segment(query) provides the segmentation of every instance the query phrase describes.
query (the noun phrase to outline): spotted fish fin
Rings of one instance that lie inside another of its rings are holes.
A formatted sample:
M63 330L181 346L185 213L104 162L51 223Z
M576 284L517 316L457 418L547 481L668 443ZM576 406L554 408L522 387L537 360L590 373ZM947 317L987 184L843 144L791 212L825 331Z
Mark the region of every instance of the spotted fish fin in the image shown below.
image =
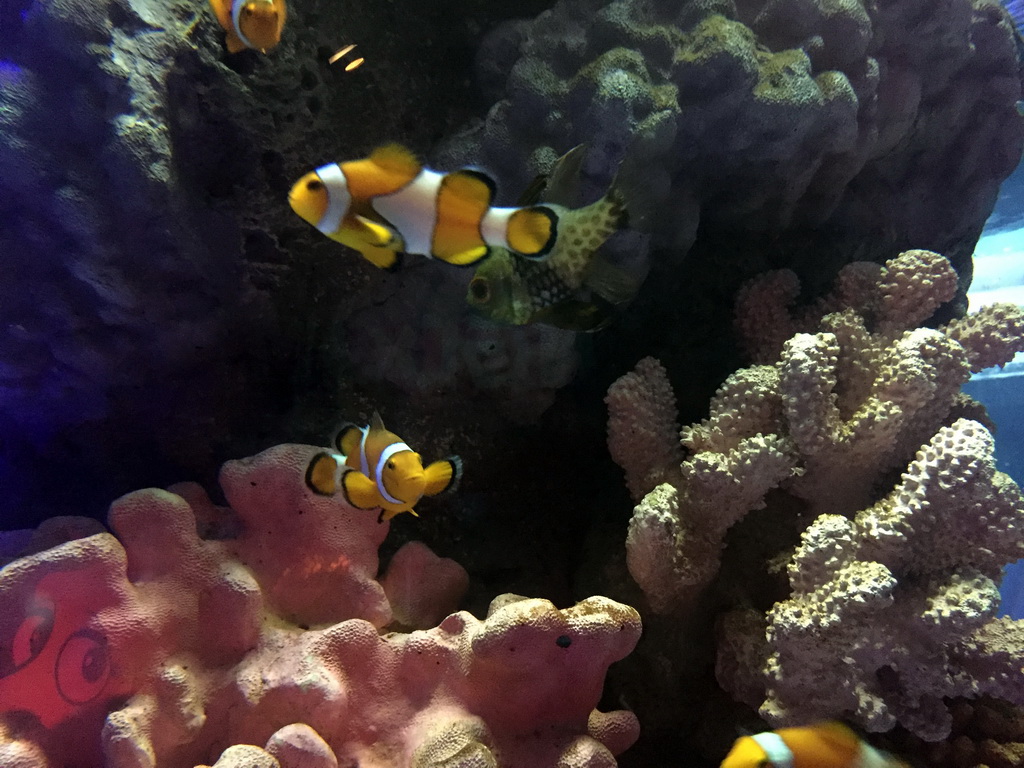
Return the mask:
M627 304L636 296L640 287L640 281L627 271L609 262L607 258L598 253L591 260L583 277L583 285L593 291L596 295L613 305L620 306Z
M346 473L348 468L344 464L344 458L328 452L319 452L312 459L307 468L305 479L307 486L315 493L319 495L330 496L334 495L338 490L340 476Z
M342 476L340 485L345 499L351 506L361 509L373 509L381 506L382 499L374 482L362 472L352 470Z
M458 266L470 265L487 256L489 251L480 234L480 223L490 207L495 193L495 183L483 172L469 169L464 169L447 174L442 178L437 195L437 218L434 229L431 248L433 257Z
M368 158L373 163L386 171L396 175L413 179L422 169L422 164L411 150L401 144L393 143L379 147L372 151Z
M582 166L586 151L586 145L581 143L563 155L555 162L541 199L545 201L571 208L575 207L579 201Z
M358 455L362 434L361 428L352 423L345 423L339 429L335 437L334 446L343 456L354 456Z
M457 488L461 479L463 466L461 459L455 455L432 463L424 469L426 480L424 495L431 496L453 491Z
M549 253L555 242L557 234L558 214L549 206L541 205L516 210L509 218L506 239L510 249L525 257L533 259L544 259Z

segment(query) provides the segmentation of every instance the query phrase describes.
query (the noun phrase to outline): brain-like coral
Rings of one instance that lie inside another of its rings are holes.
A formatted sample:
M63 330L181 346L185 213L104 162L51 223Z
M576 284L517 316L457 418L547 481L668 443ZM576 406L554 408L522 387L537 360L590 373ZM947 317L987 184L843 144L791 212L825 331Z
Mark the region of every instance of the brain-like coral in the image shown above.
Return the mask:
M505 594L494 601L484 621L454 609L467 584L464 570L414 542L399 549L379 583L377 549L390 528L373 513L309 492L303 480L314 446L284 445L224 466L220 481L231 507L217 507L195 484L134 492L114 502L108 517L114 536L68 522L42 530L30 550L49 546L60 531L91 533L16 559L0 571L0 755L18 766L193 766L199 763L239 764L404 766L455 765L472 756L474 765L615 766L614 755L636 741L639 726L633 713L595 711L608 665L629 653L641 633L637 611L609 599L594 596L561 611L548 601ZM380 632L387 624L407 631Z

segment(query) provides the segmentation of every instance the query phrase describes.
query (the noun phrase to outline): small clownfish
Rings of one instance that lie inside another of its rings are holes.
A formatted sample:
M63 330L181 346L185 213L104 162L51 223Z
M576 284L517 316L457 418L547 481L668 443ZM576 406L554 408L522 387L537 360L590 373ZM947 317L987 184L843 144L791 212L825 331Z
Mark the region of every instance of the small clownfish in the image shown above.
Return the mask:
M299 179L288 194L291 207L300 217L330 238L359 251L371 263L383 269L395 269L402 253L419 254L460 266L471 265L486 257L492 247L506 248L527 257L544 259L555 243L562 208L553 204L503 208L491 206L497 186L489 176L478 170L466 168L445 174L426 169L406 147L394 143L374 150L366 159L324 165Z
M721 764L721 768L910 768L907 764L890 754L876 749L864 741L851 729L840 722L830 721L804 727L785 728L738 738Z
M418 516L413 507L424 495L432 496L455 489L461 477L462 463L457 456L434 462L424 468L421 457L392 432L386 430L378 413L374 412L369 425L365 427L349 424L343 425L334 442L339 453L321 452L313 457L306 471L306 482L312 491L320 495L333 495L340 489L349 505L362 509L381 509L380 521L388 520L404 511Z
M210 0L211 7L218 21L226 31L226 45L228 52L233 54L248 48L264 53L279 44L286 15L285 0Z

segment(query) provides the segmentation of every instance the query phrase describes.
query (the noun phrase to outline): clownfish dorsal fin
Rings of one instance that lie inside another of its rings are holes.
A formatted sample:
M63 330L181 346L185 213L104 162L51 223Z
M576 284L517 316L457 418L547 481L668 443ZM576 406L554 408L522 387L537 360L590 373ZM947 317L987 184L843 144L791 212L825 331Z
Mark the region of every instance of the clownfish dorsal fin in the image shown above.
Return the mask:
M375 410L372 415L369 424L369 428L371 432L381 432L386 430L379 412Z
M422 164L409 148L397 143L392 143L374 149L369 156L369 160L384 170L413 179L422 169Z

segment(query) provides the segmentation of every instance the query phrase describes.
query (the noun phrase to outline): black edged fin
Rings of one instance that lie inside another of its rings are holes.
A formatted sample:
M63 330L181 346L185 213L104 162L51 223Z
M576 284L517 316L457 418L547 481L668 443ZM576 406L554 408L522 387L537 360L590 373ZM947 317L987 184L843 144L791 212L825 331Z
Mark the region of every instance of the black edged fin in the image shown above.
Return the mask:
M449 483L438 493L443 494L453 493L459 486L462 478L463 470L463 462L459 456L449 456L442 460L451 464L452 470L452 475Z
M575 208L579 200L581 187L582 167L586 154L586 144L579 144L560 157L555 163L551 171L542 197L544 201L571 208Z
M482 169L470 166L471 167L464 167L452 172L454 174L460 174L475 179L485 185L489 191L489 196L487 202L488 206L493 205L493 201L497 194L497 185L494 179L487 172Z
M620 307L630 302L638 294L640 287L640 282L629 272L613 264L599 251L591 260L583 277L583 285L590 289L594 294L613 306Z
M346 440L350 441L354 435L360 433L361 429L355 423L347 422L340 426L334 438L333 447L341 454L347 456L352 455L352 450L350 445L347 449L345 444ZM360 438L356 438L357 445Z
M529 261L543 261L547 259L557 239L558 231L559 216L557 212L548 206L542 205L537 205L522 210L529 212L545 216L548 220L548 227L549 231L547 239L543 246L538 250L529 253L513 249L515 254Z
M337 465L333 456L329 452L321 451L314 455L308 465L305 475L305 482L308 488L319 496L333 496L335 491L325 489L323 481L325 473L332 478Z

